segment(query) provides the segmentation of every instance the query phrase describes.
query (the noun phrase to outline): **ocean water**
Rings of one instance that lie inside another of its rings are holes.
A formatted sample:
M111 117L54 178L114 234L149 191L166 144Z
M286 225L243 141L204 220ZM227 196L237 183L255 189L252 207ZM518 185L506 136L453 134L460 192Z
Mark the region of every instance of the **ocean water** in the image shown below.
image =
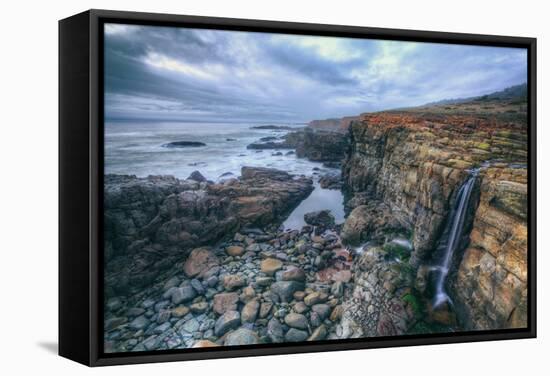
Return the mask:
M319 173L332 172L336 170L323 167L321 163L312 162L302 158L297 158L294 154L286 155L287 150L278 150L284 155L274 156L275 150L249 150L245 147L263 137L282 137L289 131L254 129L250 128L262 124L232 123L140 122L106 122L105 127L105 144L104 173L109 174L125 174L143 177L150 175L171 175L184 180L196 169L209 180L219 181L230 176L239 176L242 166L266 167L279 169L294 174L314 177L315 188L311 195L299 205L284 223L286 229L299 229L303 224L303 214L314 210L330 209L339 224L344 221L343 197L340 191L323 189L318 185L314 168L320 169ZM196 141L206 143L205 147L167 148L161 145L175 141Z
M306 199L299 204L285 221L282 226L286 229L300 229L305 225L304 216L307 213L315 211L329 209L335 218L335 222L338 224L343 223L345 219L343 200L343 193L339 190L334 190L324 189L320 187L318 181L314 178L314 190Z

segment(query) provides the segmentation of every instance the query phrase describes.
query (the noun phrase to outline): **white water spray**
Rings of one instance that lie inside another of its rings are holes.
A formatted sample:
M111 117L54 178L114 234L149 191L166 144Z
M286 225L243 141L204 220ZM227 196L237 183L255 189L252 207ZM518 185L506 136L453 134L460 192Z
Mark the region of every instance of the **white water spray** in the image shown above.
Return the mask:
M445 290L445 282L450 268L453 255L457 247L462 234L465 220L472 190L479 172L479 169L470 170L470 175L460 188L455 205L452 218L449 223L451 227L449 229L447 242L444 255L441 264L435 268L439 271L435 286L435 294L433 306L436 307L446 302L452 303L448 295Z

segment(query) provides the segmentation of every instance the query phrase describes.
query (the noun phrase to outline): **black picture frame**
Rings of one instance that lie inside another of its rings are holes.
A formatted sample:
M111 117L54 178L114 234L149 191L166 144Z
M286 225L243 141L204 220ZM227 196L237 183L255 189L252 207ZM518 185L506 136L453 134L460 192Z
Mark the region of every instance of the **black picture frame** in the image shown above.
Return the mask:
M59 355L89 366L204 359L406 346L528 338L536 338L536 38L451 33L284 22L97 10L90 10L59 21ZM525 48L528 52L528 306L528 328L439 334L335 340L290 344L279 344L107 354L103 353L102 307L103 279L102 237L103 151L103 50L102 25L107 22L266 32L408 41Z

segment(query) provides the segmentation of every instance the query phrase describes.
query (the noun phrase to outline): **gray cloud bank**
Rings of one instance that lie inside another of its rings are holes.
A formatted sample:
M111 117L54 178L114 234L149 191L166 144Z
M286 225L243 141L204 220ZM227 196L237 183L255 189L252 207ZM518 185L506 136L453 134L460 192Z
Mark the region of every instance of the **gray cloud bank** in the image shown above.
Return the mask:
M525 50L518 49L324 37L144 26L107 24L105 28L105 119L261 122L299 122L393 108L418 105L443 99L477 96L527 81L527 56Z

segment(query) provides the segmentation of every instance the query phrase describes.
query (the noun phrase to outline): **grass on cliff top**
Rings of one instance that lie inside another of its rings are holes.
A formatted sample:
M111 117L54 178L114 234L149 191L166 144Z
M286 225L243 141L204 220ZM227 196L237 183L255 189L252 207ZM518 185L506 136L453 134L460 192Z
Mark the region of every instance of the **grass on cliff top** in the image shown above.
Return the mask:
M505 99L491 98L483 100L475 100L467 102L450 104L437 104L391 110L381 112L404 113L412 113L425 115L448 116L478 116L482 118L486 118L495 119L504 122L513 122L521 125L526 126L527 122L527 101L523 99Z

